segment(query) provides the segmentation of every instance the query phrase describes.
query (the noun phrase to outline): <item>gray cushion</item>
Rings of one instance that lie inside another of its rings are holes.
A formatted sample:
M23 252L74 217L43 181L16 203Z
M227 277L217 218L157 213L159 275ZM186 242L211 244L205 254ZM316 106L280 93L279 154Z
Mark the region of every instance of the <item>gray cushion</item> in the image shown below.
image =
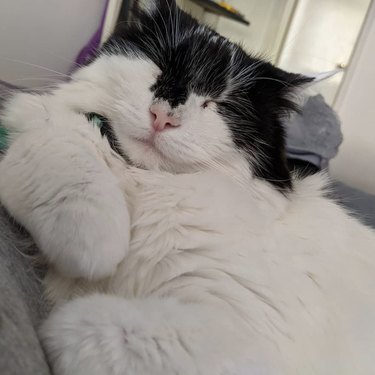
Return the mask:
M38 267L34 267L32 254L35 249L29 237L16 226L0 206L0 329L0 375L48 375L50 371L43 351L37 336L37 327L48 309L47 305L43 302L41 285L40 280L42 275L37 271Z
M351 213L356 217L363 223L374 228L375 228L375 196L364 192L360 190L351 187L339 181L334 181L332 188L332 192L331 197L350 210Z
M307 161L315 165L320 169L327 167L329 162L337 153L343 138L340 121L336 113L325 101L321 94L309 97L299 113L295 113L285 124L287 133L287 144L286 146L288 158L303 160Z

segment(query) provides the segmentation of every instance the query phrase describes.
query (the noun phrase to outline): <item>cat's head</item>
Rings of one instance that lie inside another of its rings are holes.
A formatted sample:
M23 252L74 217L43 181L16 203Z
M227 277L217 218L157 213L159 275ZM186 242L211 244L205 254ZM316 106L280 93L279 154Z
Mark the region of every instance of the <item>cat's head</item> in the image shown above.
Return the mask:
M137 14L137 21L117 30L91 63L76 74L76 79L95 83L91 96L101 95L99 112L108 119L108 136L113 138L113 143L135 163L148 169L162 169L177 173L195 171L203 168L220 166L230 168L232 163L242 162L254 176L268 181L280 190L288 190L292 185L284 154L284 130L281 123L283 116L294 107L291 96L296 88L312 80L300 75L286 73L260 58L249 55L243 49L197 21L177 7L173 0L155 0Z

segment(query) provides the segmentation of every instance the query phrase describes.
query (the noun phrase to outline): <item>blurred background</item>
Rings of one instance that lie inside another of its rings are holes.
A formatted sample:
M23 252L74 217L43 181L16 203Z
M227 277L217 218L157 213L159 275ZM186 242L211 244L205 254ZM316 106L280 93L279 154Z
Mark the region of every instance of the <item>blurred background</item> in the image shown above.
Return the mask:
M314 87L314 91L323 95L326 102L333 107L341 119L344 141L337 156L330 162L330 171L333 176L350 185L375 194L375 1L367 0L229 0L223 1L199 0L176 0L181 6L225 36L236 42L242 43L245 49L262 55L283 69L294 72L309 74L341 69L340 73ZM58 80L64 80L77 64L84 61L93 49L105 40L119 22L131 22L133 8L139 6L139 0L0 0L0 79L16 85L28 87L45 87Z

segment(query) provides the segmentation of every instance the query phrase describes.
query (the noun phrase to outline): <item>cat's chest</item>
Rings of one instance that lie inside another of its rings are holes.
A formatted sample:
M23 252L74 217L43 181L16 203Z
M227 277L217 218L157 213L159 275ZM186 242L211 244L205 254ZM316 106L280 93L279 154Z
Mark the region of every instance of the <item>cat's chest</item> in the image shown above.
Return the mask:
M112 282L112 288L127 297L143 297L152 294L170 294L183 289L187 299L200 299L199 293L232 293L237 289L241 300L247 297L252 284L260 284L272 291L272 283L290 273L290 268L282 254L284 245L291 243L291 236L278 219L278 213L283 212L283 205L265 204L257 196L225 176L215 174L175 175L154 175L146 171L135 171L136 188L129 192L128 198L131 215L131 235L130 252L119 268Z
M306 207L306 212L310 212L310 216L303 217L303 211L290 212L278 220L262 212L263 208L231 186L210 187L203 182L199 184L183 181L182 185L146 184L146 188L139 190L132 207L132 238L129 256L122 264L112 282L111 288L117 293L128 298L154 296L173 296L189 302L201 302L217 306L222 311L227 311L250 334L258 334L282 347L283 357L298 352L302 363L307 361L322 369L328 368L334 357L338 361L364 344L357 327L359 323L358 312L349 301L357 300L359 305L364 304L363 286L368 282L355 258L347 258L348 252L342 239L336 243L328 230L321 231L319 240L316 236L325 225L318 225L319 220L311 218L311 207ZM359 288L352 291L348 278L339 270L350 269ZM338 339L350 340L336 350ZM367 311L375 311L375 306L371 301ZM332 241L329 245L331 253L326 251L328 238ZM300 365L296 359L296 369ZM305 219L306 225L300 224ZM219 184L223 182L210 180Z
M146 173L132 197L131 212L132 223L130 252L113 279L112 287L128 298L154 294L164 295L173 293L185 295L187 299L205 299L205 294L228 295L237 294L240 306L246 300L251 301L254 297L265 301L270 300L281 309L288 305L303 311L306 305L320 305L339 295L338 291L347 281L343 274L337 272L338 268L349 268L358 275L359 284L366 283L367 273L363 272L358 258L351 255L351 246L345 238L346 215L324 201L307 201L300 207L293 203L286 207L278 204L277 198L268 205L229 179L214 175L192 175L155 177ZM363 236L359 227L354 229L350 241L361 245L352 238ZM342 236L333 235L328 223L336 224L336 231L342 231ZM345 298L341 292L338 304L345 303ZM365 244L363 251L368 251Z
M206 283L219 278L234 264L239 264L253 246L249 242L250 238L261 240L263 229L259 223L266 219L251 213L257 207L252 207L246 193L220 178L192 176L185 176L149 179L140 184L132 195L130 208L132 225L130 251L114 279L114 289L121 288L122 292L134 296L143 296L155 293L161 294L168 293L169 287L182 288L189 283Z

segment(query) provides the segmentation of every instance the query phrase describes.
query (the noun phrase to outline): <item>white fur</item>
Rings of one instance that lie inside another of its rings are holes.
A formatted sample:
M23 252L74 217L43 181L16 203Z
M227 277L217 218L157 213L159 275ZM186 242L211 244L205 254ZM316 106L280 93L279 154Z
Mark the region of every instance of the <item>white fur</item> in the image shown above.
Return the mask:
M14 143L0 165L0 199L16 219L26 227L50 262L68 277L102 278L114 273L119 262L125 258L129 244L129 217L122 188L114 177L108 170L107 162L109 157L119 163L107 143L102 140L97 129L88 127L84 116L66 111L56 111L50 98L19 94L9 105L9 110L3 118L10 129L14 129L16 120L20 125L17 133L13 134ZM23 110L26 120L19 120ZM21 108L13 114L13 108ZM96 141L102 148L97 148ZM34 114L31 110L35 105ZM98 221L99 216L104 219Z
M293 193L285 197L263 181L253 179L243 158L235 151L225 126L213 107L204 112L199 103L205 98L191 97L186 105L178 108L183 119L180 127L160 134L153 148L136 140L149 137L151 124L148 109L152 102L150 88L158 73L157 68L145 60L105 56L76 74L71 82L44 96L19 95L9 104L1 122L20 133L14 134L9 152L0 165L0 199L10 211L31 233L53 266L46 280L47 291L57 307L40 331L56 375L162 375L183 374L250 375L369 375L374 373L375 339L375 234L324 196L325 176L316 175L297 182ZM108 144L84 118L82 112L100 112L109 118L123 147L142 169L128 166L111 151ZM130 246L128 242L129 217L131 227Z

